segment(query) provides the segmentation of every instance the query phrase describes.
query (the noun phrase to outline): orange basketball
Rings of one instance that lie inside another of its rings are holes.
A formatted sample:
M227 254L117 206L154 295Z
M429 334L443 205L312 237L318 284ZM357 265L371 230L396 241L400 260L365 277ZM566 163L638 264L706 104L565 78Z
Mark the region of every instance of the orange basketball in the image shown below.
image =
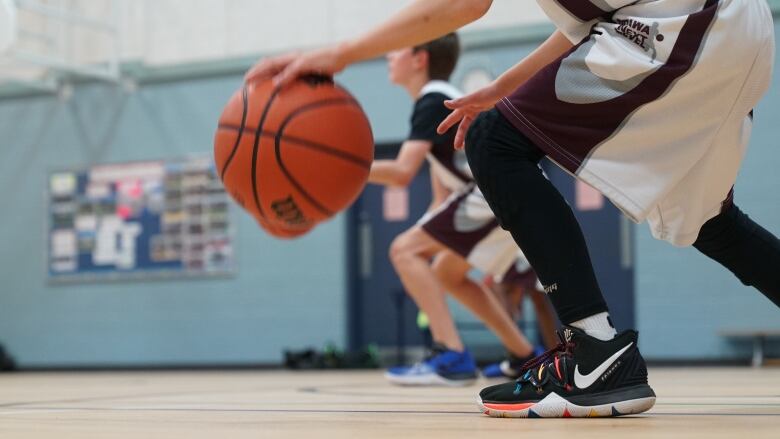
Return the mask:
M305 233L318 223L331 217L353 203L365 185L373 158L373 137L368 120L359 104L346 90L324 77L305 77L279 90L269 81L246 84L231 97L220 118L214 144L214 151L217 170L228 192L245 209L272 235L280 237L295 237Z
M274 223L269 223L258 218L258 223L261 227L264 230L272 236L283 239L294 239L307 233L316 226L313 224L307 227L299 226L293 229L289 229L281 225Z

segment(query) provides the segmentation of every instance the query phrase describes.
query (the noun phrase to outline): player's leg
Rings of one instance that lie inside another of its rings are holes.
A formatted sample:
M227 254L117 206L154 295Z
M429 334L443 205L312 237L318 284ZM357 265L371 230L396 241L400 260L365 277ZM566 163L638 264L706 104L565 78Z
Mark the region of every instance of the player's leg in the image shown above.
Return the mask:
M407 293L414 300L418 307L426 313L430 320L430 327L434 342L441 344L452 350L463 351L463 345L453 321L447 305L443 288L430 266L430 261L433 256L444 249L442 245L430 237L418 226L414 226L394 239L390 247L390 259Z
M493 279L490 284L483 282L486 286L498 299L507 311L507 312L514 321L518 321L522 316L525 293L523 286L515 282L509 282L502 279L496 280L495 276L491 276Z
M515 323L504 309L498 299L483 286L470 279L468 274L472 269L471 265L461 256L452 251L445 251L438 254L433 265L437 277L450 294L479 318L501 341L507 350L517 357L530 357L533 352L533 346L522 334Z
M520 302L517 298L517 295L522 293L521 289L503 282L495 276L491 274L485 274L482 280L482 283L496 298L509 315L512 320L517 321L520 317L521 313L519 307Z
M549 349L553 347L558 343L558 339L556 335L557 319L551 304L545 293L540 289L532 288L528 288L529 297L533 303L538 326L545 346Z
M539 276L565 328L558 348L536 359L517 382L488 387L480 393L480 408L489 415L526 417L605 416L646 411L654 404L655 395L647 383L647 373L644 361L637 348L638 334L634 331L626 331L616 335L607 318L607 308L595 277L583 235L570 207L538 167L542 152L494 110L481 114L469 130L466 148L471 169L479 186L503 227L509 230Z
M607 311L607 307L596 279L583 235L571 208L537 165L544 154L518 131L496 110L481 114L471 127L467 141L467 152L472 171L481 190L503 228L509 231L526 256L542 282L562 322L570 324Z
M523 303L525 296L525 289L522 285L509 283L508 285L499 284L499 291L502 291L506 298L507 309L514 321L518 321L523 316Z
M780 240L770 232L752 220L731 202L724 211L704 224L694 245L701 252L727 268L738 277L743 284L755 287L776 305L780 307Z
M419 226L415 226L397 237L393 242L390 249L390 258L407 292L415 302L427 315L434 343L433 352L421 362L409 367L402 366L389 369L385 375L388 380L396 384L405 385L467 385L473 383L477 376L476 363L468 351L464 349L445 299L444 289L430 266L430 259L444 247L425 233Z
M487 282L483 282L488 289L502 302L513 321L517 322L523 315L523 304L526 292L535 293L536 276L522 253L518 251L517 258L508 271L501 276L491 276ZM496 377L508 377L515 378L519 377L523 370L523 366L527 363L528 359L508 353L506 358L500 362L487 365L482 370L482 375L489 378ZM553 341L544 346L540 345L535 346L533 355L538 356L559 343L554 326L549 335L553 337ZM548 334L542 333L542 341L547 341ZM551 314L553 324L555 324L555 316ZM553 313L548 303L548 312ZM522 274L517 270L523 270Z
M541 285L536 274L524 254L520 251L517 261L503 277L501 284L508 284L509 288L523 292L518 299L523 300L523 296L527 295L533 304L537 323L544 346L549 349L555 346L559 341L556 332L558 324L555 312ZM519 308L518 304L513 307Z
M481 285L468 278L468 271L473 267L485 273L504 274L512 263L517 259L518 249L510 234L500 228L482 193L477 188L471 188L449 200L447 205L422 224L422 228L451 251L441 255L437 268L439 278L453 295L476 314L502 341L508 352L508 360L495 367L483 370L483 374L496 376L517 377L522 365L534 356L534 348L522 334L510 315L494 296Z

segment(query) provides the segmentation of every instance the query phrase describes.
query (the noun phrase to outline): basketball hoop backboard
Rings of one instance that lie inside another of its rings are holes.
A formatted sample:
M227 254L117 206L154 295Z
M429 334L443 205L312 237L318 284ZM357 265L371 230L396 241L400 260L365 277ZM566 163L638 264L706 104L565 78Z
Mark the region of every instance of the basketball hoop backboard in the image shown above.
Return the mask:
M116 83L120 83L119 58L121 39L118 21L118 0L95 0L88 2L73 0L0 0L0 50L0 66L0 86L45 91L58 92L64 84L82 79L94 79ZM6 29L4 23L14 24Z
M12 46L16 39L16 7L12 0L0 0L0 53L4 52Z

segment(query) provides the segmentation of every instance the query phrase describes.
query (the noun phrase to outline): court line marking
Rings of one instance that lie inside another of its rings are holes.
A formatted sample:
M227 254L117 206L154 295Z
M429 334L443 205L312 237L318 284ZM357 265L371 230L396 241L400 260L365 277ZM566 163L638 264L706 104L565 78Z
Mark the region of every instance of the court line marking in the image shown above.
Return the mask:
M283 387L260 389L246 389L236 390L232 389L214 390L188 391L174 392L156 393L130 394L107 396L102 396L79 398L73 398L53 400L32 401L8 403L4 403L0 404L0 409L41 404L76 403L106 401L134 399L161 397L175 397L192 395L195 396L201 395L220 394L243 393L255 391L278 391L289 390L289 386Z
M387 397L406 398L415 397L430 398L431 395L410 394L406 395L386 393L374 393L368 394L346 391L342 392L337 390L329 390L323 391L316 387L307 387L296 389L301 393L313 393L326 395L345 396L353 396L358 397L362 396L373 397ZM656 401L655 405L690 405L723 406L757 406L780 407L780 400L776 403L730 403L708 402L662 402ZM736 397L732 396L727 397L719 396L706 397L709 398L721 398L725 399L742 398L779 398L775 396L740 396ZM447 399L451 399L451 396L446 396ZM691 397L694 398L701 398L699 397Z
M316 409L241 409L219 408L186 408L124 407L111 408L101 407L65 407L61 408L53 407L41 407L39 412L71 412L90 411L113 412L209 412L219 413L221 412L228 413L310 413L314 414L321 413L346 413L355 414L359 413L376 414L433 414L456 415L468 414L481 415L478 410L468 411L396 410L372 410L368 409L362 410ZM34 412L38 412L38 408L27 408L22 410L0 411L0 415L7 414Z
M228 394L292 390L289 386L275 387L209 390L174 392L133 394L52 400L6 403L0 404L0 414L11 413L20 413L13 408L45 404L83 403L105 401L116 401L149 398L190 396L217 394ZM412 394L380 393L365 394L338 390L345 388L382 388L376 381L352 383L337 383L312 387L301 387L293 390L303 393L310 393L326 395L369 397L412 398L430 399L431 395ZM655 406L703 406L726 407L780 407L780 403L727 403L705 402L666 402L658 401ZM301 410L301 411L278 409L279 412L344 413L420 413L424 414L439 413L456 413L460 414L473 412L430 412L410 410L344 411ZM718 416L722 415L741 416L780 416L780 414L703 414L699 413L693 414L667 413L666 415ZM53 408L44 406L26 408L38 412L46 410L89 410L84 408ZM777 396L710 396L706 398L721 398L725 399L742 398L773 398ZM267 409L216 409L212 411L228 411L272 412ZM195 411L199 409L162 409L153 409L154 410L170 410ZM387 404L393 402L380 402L374 404ZM127 410L148 410L140 408ZM120 410L107 408L101 410ZM685 398L677 396L673 398ZM406 403L401 401L399 405ZM459 402L453 404L463 404Z
M470 411L442 411L420 410L358 410L316 409L312 410L302 409L244 409L208 408L105 408L96 407L64 408L42 407L19 410L0 412L0 415L7 415L25 413L60 412L82 412L86 411L107 412L196 412L219 413L285 413L294 414L298 413L321 414L331 414L335 413L350 414L411 414L434 415L483 415L478 410ZM625 416L614 419L671 416L713 416L780 417L780 413L682 413L651 412L642 414Z
M191 395L223 394L256 392L279 391L291 390L291 385L278 387L252 387L244 388L239 390L233 389L188 391L157 393L131 394L108 396L106 395L102 396L34 401L26 401L6 403L0 403L0 409L39 404L75 403L119 400L156 397L173 397ZM375 386L377 382L362 382L364 383L323 385L312 389L348 387L366 387Z

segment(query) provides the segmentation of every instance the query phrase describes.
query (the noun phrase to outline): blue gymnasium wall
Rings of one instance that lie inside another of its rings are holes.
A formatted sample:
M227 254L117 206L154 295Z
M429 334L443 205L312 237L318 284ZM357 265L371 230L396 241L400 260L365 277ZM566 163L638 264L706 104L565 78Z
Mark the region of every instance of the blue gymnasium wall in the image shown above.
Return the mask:
M143 85L133 94L102 85L79 85L72 100L63 103L52 97L0 100L0 200L4 210L0 222L0 339L23 366L228 364L279 363L282 349L346 342L346 258L344 220L340 216L299 241L276 241L260 233L247 215L235 209L238 269L236 277L224 279L54 286L45 283L44 191L48 170L96 163L154 159L210 152L213 125L222 106L241 79L238 73L194 80L182 80ZM643 350L649 358L677 359L733 358L747 355L746 346L728 344L717 335L718 329L780 325L780 313L758 294L739 285L731 276L691 249L677 249L651 239L644 225L636 227L636 284L637 318ZM780 138L780 90L776 84L756 113L757 128L737 189L737 200L744 209L775 232L780 233L780 181L772 168L780 159L780 149L774 139ZM411 104L403 91L387 84L384 62L380 60L352 68L338 78L360 99L370 117L377 142L393 142L404 138ZM498 43L465 53L454 79L457 84L465 71L478 66L498 74L535 47L536 42L518 43L514 37L502 40L499 34Z
M320 347L328 341L343 345L345 330L344 220L340 217L301 240L284 243L265 236L245 213L233 208L238 271L235 277L222 279L180 280L50 286L45 279L44 194L48 171L97 163L155 159L210 153L213 130L221 108L242 79L236 76L142 86L136 93L128 94L104 85L80 85L69 103L48 97L0 101L0 207L0 333L0 340L23 367L138 365L237 364L279 363L283 348Z

